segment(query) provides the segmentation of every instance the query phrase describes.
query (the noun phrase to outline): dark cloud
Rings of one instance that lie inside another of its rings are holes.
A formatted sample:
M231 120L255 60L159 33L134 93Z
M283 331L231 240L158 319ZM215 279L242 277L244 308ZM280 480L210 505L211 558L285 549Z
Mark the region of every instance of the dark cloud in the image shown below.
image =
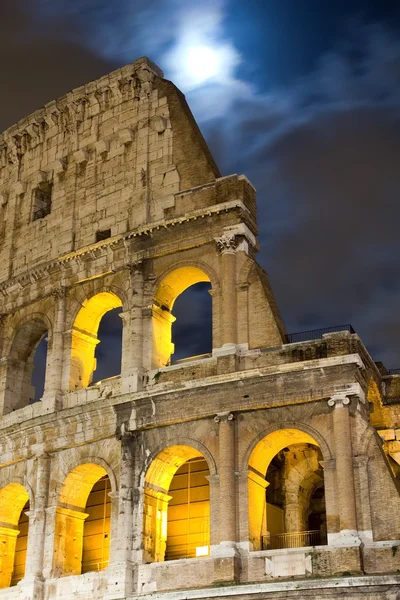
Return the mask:
M0 71L1 82L0 91L0 132L41 106L74 88L107 73L118 66L115 62L100 57L84 45L84 32L81 32L81 42L73 39L72 32L78 33L73 21L66 19L53 20L51 24L39 21L28 11L28 0L6 0L0 3L0 53L2 57Z
M291 88L278 90L268 95L237 100L229 115L231 120L206 124L209 142L227 171L230 167L246 173L257 187L260 231L262 250L260 260L269 273L283 315L289 330L308 329L351 322L377 359L384 359L390 367L400 363L399 350L400 243L397 224L400 217L400 38L381 26L358 26L351 44L343 42L337 50L322 58L315 72L296 82Z

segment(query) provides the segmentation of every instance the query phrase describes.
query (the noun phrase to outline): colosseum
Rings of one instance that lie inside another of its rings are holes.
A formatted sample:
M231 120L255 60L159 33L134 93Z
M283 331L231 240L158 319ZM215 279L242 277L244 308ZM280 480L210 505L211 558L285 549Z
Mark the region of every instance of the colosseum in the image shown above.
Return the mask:
M234 598L242 600L367 598L393 600L400 598L400 376L374 362L351 326L287 335L266 275L255 259L258 249L255 189L244 175L221 176L183 96L146 57L71 92L20 121L0 135L0 334L0 600L173 600ZM202 283L210 290L212 345L208 353L176 360L173 336L175 300L191 286ZM117 374L99 380L96 373L103 317L119 314L121 359ZM35 360L46 341L44 387L37 388Z

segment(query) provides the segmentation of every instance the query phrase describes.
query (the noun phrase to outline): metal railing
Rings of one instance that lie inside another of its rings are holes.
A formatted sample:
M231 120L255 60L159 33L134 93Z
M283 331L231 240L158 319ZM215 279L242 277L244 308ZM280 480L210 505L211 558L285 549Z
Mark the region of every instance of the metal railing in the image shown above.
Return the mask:
M289 334L286 335L286 343L293 343L297 342L310 341L314 340L321 339L324 334L331 333L346 331L352 334L356 333L351 324L340 325L334 326L318 329L300 332Z
M323 545L327 545L327 535L319 530L312 530L310 531L288 533L284 533L271 536L262 536L262 550L271 549L278 549L293 548L313 546Z
M393 369L389 369L388 371L388 375L400 375L400 368L397 368Z

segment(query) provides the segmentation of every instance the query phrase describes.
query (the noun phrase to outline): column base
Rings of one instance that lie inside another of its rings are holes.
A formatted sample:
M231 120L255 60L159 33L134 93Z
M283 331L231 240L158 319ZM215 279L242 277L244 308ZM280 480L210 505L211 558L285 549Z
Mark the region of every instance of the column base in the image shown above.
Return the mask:
M36 576L27 576L20 581L17 585L18 588L21 592L21 598L33 598L36 600L44 600L44 581L42 577Z
M210 556L214 558L220 558L237 556L238 552L237 550L237 546L236 542L226 541L219 544L210 546Z
M240 573L240 556L235 542L222 542L218 545L214 545L210 547L210 555L214 560L214 583L235 583L239 581Z
M114 562L108 568L108 580L111 585L109 586L113 591L104 596L104 600L115 600L124 599L134 593L135 585L135 578L137 578L137 566L130 562ZM118 585L114 584L118 581Z
M145 382L147 375L147 370L140 368L132 369L129 375L121 375L121 392L122 394L138 392L143 390L145 386Z
M248 343L241 344L227 343L222 346L223 347L212 349L212 357L218 357L232 355L239 355L248 350Z
M359 546L363 543L357 530L342 530L337 533L328 533L328 545L336 547L344 547Z

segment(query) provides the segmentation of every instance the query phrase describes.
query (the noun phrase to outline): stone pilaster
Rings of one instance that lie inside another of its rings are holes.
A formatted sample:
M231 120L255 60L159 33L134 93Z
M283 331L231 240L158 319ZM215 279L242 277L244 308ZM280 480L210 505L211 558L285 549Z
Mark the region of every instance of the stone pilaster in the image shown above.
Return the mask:
M343 394L337 394L328 400L328 405L334 409L332 414L336 464L336 479L338 492L339 504L340 533L342 538L357 536L357 522L354 479L352 442L350 416L349 412L350 398Z
M123 392L137 391L142 388L143 380L143 316L142 312L143 306L144 282L143 273L143 267L140 262L129 265L131 280L132 293L131 308L120 315L123 320L122 361L121 374L122 378Z
M28 543L27 550L25 574L24 580L27 581L37 579L42 579L43 571L44 556L46 516L46 508L48 500L48 495L51 459L48 455L44 454L35 458L36 466L36 491L34 508L30 510L28 514L29 518Z
M55 300L55 311L54 330L52 334L51 345L51 350L49 347L46 371L46 377L44 394L44 398L57 395L61 392L63 385L63 368L64 362L63 358L64 344L64 337L63 333L65 329L66 301L66 287L60 286L52 293Z
M135 461L134 454L134 446L135 436L129 432L121 437L120 485L117 499L118 505L118 520L116 530L117 541L114 554L111 558L110 567L113 573L119 577L120 588L124 590L126 595L132 592L134 569L132 558L133 516L134 509L133 500L134 472Z
M360 537L365 541L371 542L373 540L371 507L370 502L370 496L368 467L369 457L364 455L360 455L353 458L354 471L355 475L355 486L357 502L357 512L359 532Z
M236 494L235 455L235 434L234 417L232 413L220 413L215 416L215 421L219 423L219 496L220 516L219 539L220 543L224 543L228 542L234 545L236 541L236 504L235 500Z
M232 344L237 344L237 301L236 278L236 256L237 242L235 234L224 234L221 238L217 238L216 242L221 255L222 287L222 292L221 296L222 300L221 321L221 345Z

